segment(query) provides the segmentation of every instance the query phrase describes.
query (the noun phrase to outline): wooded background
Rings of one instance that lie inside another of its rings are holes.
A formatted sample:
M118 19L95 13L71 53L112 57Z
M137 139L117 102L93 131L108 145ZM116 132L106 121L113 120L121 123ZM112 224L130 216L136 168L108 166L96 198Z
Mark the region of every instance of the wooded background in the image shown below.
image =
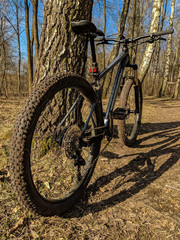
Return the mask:
M93 21L99 29L103 30L107 36L112 35L115 37L122 33L126 37L136 37L144 34L148 32L154 32L174 28L174 34L166 36L167 42L162 41L150 44L135 46L130 52L132 62L136 61L139 66L139 78L143 85L143 94L157 97L168 96L175 98L180 98L180 0L175 0L90 0L68 0L56 1L52 0L48 1L38 0L0 0L0 96L23 96L28 94L34 84L58 72L71 71L88 77L88 70L87 66L91 60L88 49L87 38L82 36L78 37L71 32L70 21L77 21L83 19L88 19ZM120 50L118 45L110 46L98 47L98 60L101 70L118 54ZM108 95L113 77L113 71L106 76L104 94L104 98Z

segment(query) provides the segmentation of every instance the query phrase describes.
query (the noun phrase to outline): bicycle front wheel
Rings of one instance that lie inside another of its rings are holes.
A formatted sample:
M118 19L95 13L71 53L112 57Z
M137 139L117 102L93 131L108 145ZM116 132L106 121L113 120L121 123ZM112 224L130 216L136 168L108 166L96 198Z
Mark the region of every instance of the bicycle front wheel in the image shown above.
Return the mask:
M82 139L90 144L84 144L79 140L93 103L96 101L96 95L93 89L85 79L74 75L64 75L48 79L45 84L40 84L30 97L25 106L16 124L12 141L12 148L10 162L10 172L13 186L18 199L27 208L42 215L47 216L62 213L72 206L78 200L89 181L96 163L100 148L100 139L96 138L96 143L90 140L96 136L96 130L101 122L101 112L97 104L89 121L84 135L86 139Z
M122 108L126 110L126 114L127 114L126 118L124 120L120 120L118 125L119 129L119 136L123 144L130 147L134 145L135 144L139 129L141 123L142 111L142 91L140 81L137 87L134 82L134 78L130 77L125 81L120 97L120 108Z

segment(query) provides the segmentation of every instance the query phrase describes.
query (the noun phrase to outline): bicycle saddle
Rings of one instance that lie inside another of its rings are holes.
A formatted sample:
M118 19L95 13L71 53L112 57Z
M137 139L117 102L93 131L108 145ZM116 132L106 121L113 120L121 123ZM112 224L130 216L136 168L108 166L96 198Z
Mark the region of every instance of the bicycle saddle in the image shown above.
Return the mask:
M91 22L87 20L82 20L78 22L71 22L71 26L74 33L77 34L86 34L93 33L99 36L104 36L104 34L101 30L97 29L95 25Z

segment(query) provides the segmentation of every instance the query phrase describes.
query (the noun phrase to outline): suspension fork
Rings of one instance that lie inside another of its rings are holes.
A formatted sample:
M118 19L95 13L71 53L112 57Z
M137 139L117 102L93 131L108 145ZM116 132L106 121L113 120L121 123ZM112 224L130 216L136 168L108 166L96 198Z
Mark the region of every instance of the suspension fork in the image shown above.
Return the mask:
M135 87L134 85L135 91L135 101L136 109L136 113L139 113L140 112L139 105L139 87L138 72L138 67L135 63L134 65L135 65L134 71L134 75Z
M134 87L135 95L135 99L136 113L139 113L140 112L139 105L139 87L138 72L138 68L137 64L132 64L128 63L127 66L128 67L132 68L134 71L134 82L135 86Z

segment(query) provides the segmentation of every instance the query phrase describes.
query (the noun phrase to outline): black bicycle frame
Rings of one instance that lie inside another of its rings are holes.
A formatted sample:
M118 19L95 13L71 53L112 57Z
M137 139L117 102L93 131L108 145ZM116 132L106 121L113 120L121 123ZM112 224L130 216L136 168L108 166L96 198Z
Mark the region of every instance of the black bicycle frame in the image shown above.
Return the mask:
M119 63L119 65L114 82L111 93L108 104L105 117L104 119L104 123L105 127L108 127L109 123L109 116L110 112L112 112L114 107L115 101L117 96L120 83L124 69L129 61L129 57L128 52L126 52L122 51L107 67L99 75L99 79L100 79L108 73L113 67Z
M104 120L104 126L106 129L109 125L109 115L112 111L114 107L115 101L117 96L120 83L124 69L129 62L129 57L128 52L126 52L122 51L104 70L97 76L96 76L98 80L99 80L105 76L111 69L119 63L119 65L116 76L114 82L109 101L107 108L106 113ZM94 103L90 112L87 120L85 124L81 134L80 139L82 139L88 124L93 112L98 101L96 101L96 103ZM96 60L94 45L91 44L92 55L93 57L94 55L93 60L97 61ZM100 99L101 97L101 91L98 90L96 93L97 93L97 99ZM94 65L98 64L97 63L93 61Z

